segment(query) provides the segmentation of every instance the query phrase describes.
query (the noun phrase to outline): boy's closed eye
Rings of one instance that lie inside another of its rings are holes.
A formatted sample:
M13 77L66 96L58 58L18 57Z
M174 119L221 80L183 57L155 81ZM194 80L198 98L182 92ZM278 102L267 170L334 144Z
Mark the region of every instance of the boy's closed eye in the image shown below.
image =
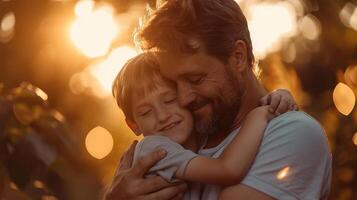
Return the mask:
M152 110L153 109L148 108L147 109L143 109L138 112L138 115L142 117L143 117L149 114Z
M177 97L173 97L165 99L165 101L163 102L168 103L172 103L176 101L177 99Z

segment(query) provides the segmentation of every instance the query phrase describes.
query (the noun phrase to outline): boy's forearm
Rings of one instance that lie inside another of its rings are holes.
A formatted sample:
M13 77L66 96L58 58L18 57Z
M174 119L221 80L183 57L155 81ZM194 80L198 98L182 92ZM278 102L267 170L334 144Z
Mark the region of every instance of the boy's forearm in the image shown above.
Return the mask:
M175 175L178 178L188 181L198 182L208 184L213 184L218 185L229 186L240 182L243 177L237 177L236 172L231 170L231 168L227 168L227 165L221 161L221 160L202 156L198 156L190 161L186 168L184 172L177 171Z
M246 122L242 127L239 134L234 139L224 152L220 158L216 159L207 157L199 156L191 160L188 164L185 172L176 172L177 177L185 180L210 184L226 185L231 185L239 183L243 179L253 162L261 141L266 126L268 121L265 117L258 113L253 115L247 116Z
M232 171L233 175L240 180L245 176L253 162L258 151L268 120L258 112L259 113L248 116L246 120L242 126L241 130L231 143L226 149L223 153L219 159L226 167L230 171Z

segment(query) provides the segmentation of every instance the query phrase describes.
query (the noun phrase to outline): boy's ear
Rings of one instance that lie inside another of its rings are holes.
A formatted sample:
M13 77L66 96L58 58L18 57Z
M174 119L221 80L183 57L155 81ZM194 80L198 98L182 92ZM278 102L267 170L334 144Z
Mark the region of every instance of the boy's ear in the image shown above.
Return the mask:
M135 134L136 135L138 136L141 135L141 132L136 122L133 120L127 118L125 119L126 123L129 127Z

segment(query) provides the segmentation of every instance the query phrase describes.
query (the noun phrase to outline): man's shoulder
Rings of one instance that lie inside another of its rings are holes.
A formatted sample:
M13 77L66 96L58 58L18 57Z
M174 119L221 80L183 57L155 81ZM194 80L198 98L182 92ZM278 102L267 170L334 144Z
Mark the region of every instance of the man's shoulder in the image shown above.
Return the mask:
M323 131L322 127L318 121L306 113L305 112L297 111L289 111L271 120L267 128L267 130L278 130L282 128L284 128L288 130L292 130L298 129L302 130L313 129L320 131Z
M299 141L303 143L307 140L316 141L314 142L320 143L327 140L325 132L319 122L309 115L304 112L296 111L290 111L279 116L275 118L271 121L267 127L265 134L265 138L269 138L275 140L295 140L295 143L299 143Z

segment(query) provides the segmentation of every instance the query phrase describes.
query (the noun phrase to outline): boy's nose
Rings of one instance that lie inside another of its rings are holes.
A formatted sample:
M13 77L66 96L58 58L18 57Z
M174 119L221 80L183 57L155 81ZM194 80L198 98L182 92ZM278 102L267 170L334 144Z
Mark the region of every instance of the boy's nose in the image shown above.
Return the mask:
M157 119L158 117L159 122L165 122L169 119L171 115L169 111L170 110L168 110L164 108L163 108L159 110L157 114Z

